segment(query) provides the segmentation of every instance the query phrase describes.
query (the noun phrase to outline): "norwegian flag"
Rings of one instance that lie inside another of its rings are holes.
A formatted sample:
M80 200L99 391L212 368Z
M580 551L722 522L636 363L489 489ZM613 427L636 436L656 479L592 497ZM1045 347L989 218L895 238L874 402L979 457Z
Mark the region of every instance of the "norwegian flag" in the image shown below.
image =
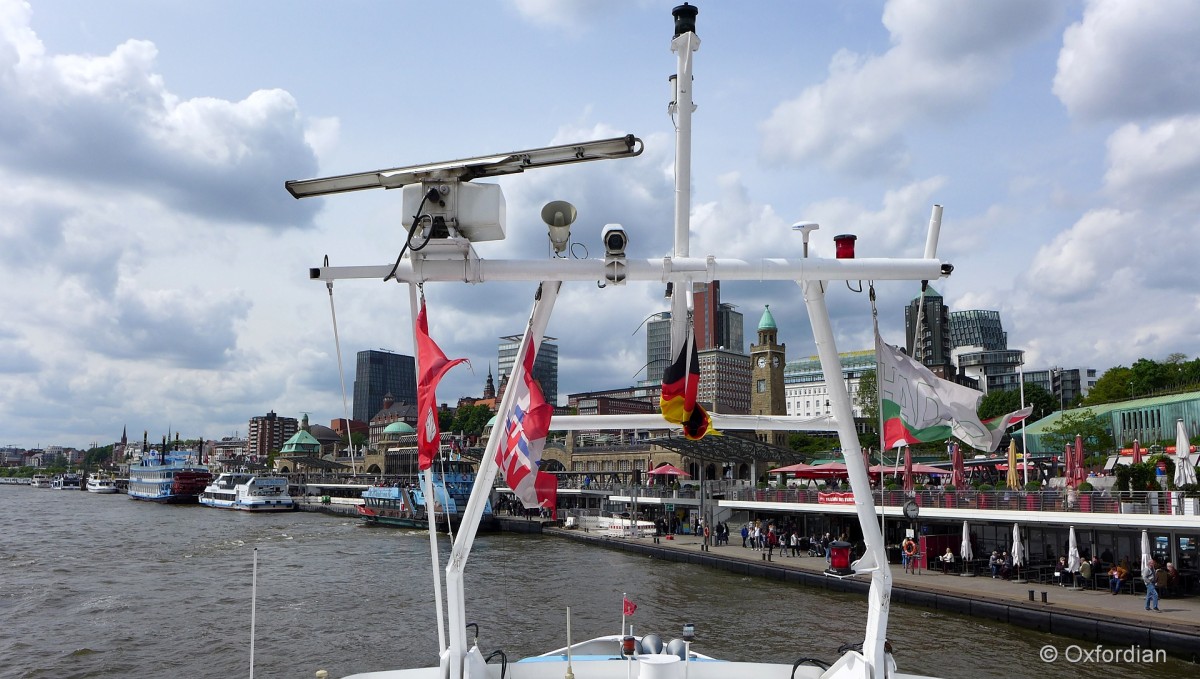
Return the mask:
M537 471L554 408L545 401L541 390L532 377L536 349L528 330L523 345L527 348L523 359L515 365L509 383L515 391L513 409L504 424L504 435L501 446L497 451L497 464L506 482L527 509L541 507L545 501L549 507L554 499L539 493L537 485Z

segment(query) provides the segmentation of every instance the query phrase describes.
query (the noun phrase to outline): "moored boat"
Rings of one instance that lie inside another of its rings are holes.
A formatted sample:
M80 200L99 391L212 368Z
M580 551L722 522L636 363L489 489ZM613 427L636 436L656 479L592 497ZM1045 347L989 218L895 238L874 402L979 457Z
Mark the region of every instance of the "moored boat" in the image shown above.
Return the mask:
M200 503L210 507L255 512L278 511L289 511L295 509L296 505L289 492L287 479L282 477L257 475L248 473L222 473L205 488L199 498Z
M408 528L427 528L429 521L427 510L429 504L422 488L416 482L409 484L375 485L362 493L363 504L358 506L359 517L369 524ZM458 531L475 479L474 465L464 459L434 463L432 468L435 523L439 531ZM490 502L486 504L480 527L484 530L494 529L497 523Z
M174 504L188 504L198 502L199 497L212 479L212 475L207 468L194 463L194 456L187 451L173 451L166 454L160 454L156 457L145 457L139 465L131 466L129 476L128 494L131 499Z
M41 474L35 474L31 479L30 485L36 488L51 488L51 479L47 475Z
M51 483L52 488L58 490L82 490L81 485L80 478L77 474L71 473L63 473L55 476Z
M99 474L90 474L87 480L86 489L89 493L102 494L116 494L118 491L115 480L111 477Z

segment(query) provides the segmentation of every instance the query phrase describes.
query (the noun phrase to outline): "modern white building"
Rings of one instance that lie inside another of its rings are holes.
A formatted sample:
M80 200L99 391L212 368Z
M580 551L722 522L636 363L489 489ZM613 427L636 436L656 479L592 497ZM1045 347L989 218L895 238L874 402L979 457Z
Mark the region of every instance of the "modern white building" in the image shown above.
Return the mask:
M784 371L785 395L787 415L809 417L832 414L828 396L828 385L817 356L811 356L805 359L787 362ZM863 374L876 369L876 352L872 349L840 353L841 373L839 377L847 386L855 417L865 417L864 413L858 402L859 385Z

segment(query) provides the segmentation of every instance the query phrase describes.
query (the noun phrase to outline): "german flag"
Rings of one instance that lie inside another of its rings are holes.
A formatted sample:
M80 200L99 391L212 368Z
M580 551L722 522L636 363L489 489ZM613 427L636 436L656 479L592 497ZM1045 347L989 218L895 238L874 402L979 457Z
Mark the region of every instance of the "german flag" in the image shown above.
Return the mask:
M660 399L660 407L664 418L669 422L682 426L685 437L690 440L698 440L710 433L719 434L712 426L711 419L703 407L696 402L700 377L698 362L698 355L693 336L688 337L675 361L664 370Z

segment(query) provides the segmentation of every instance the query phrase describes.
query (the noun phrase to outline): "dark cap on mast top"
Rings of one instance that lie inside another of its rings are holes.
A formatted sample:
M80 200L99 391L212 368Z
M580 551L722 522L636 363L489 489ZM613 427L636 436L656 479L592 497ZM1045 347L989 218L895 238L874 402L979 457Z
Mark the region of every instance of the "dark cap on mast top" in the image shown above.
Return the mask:
M698 8L685 2L684 4L676 7L671 11L675 21L675 32L674 37L689 32L695 33L696 23L696 17L698 13Z

